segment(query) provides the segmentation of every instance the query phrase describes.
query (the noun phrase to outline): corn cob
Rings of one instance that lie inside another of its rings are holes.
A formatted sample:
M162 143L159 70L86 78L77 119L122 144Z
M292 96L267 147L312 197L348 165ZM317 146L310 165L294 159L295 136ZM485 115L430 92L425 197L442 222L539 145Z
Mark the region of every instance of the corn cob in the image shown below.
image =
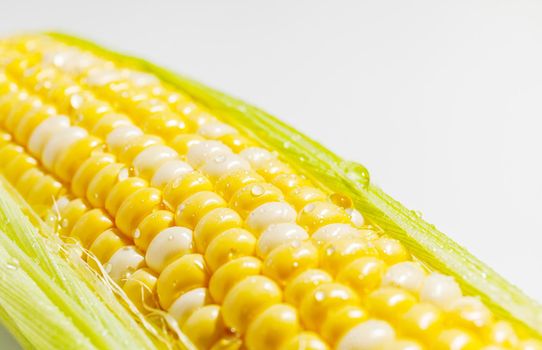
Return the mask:
M99 271L100 266L120 286L142 314L162 308L198 349L219 349L224 347L261 349L542 349L541 343L490 310L476 295L464 295L455 279L429 267L400 242L357 210L350 196L330 191L307 177L245 133L222 120L185 93L147 73L44 35L9 38L0 43L0 113L2 174L45 221L57 228L60 238L80 244L89 264Z

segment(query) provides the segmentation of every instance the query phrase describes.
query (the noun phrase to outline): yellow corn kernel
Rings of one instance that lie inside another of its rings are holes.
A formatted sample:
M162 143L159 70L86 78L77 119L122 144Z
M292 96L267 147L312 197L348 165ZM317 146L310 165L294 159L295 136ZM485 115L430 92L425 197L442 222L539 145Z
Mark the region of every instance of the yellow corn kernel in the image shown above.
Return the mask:
M107 135L113 130L117 127L125 125L132 125L131 121L128 117L123 114L113 113L108 113L98 120L92 129L92 134L101 139L106 139Z
M114 112L108 103L92 98L89 99L83 99L82 103L77 109L76 114L76 118L79 122L79 125L87 129L92 129L104 115Z
M258 315L254 319L249 326L245 338L247 349L270 350L274 350L279 349L281 345L299 333L300 327L296 308L286 304L275 304L264 310Z
M32 157L25 153L20 153L12 158L2 158L2 162L5 162L3 173L7 180L12 184L16 183L21 175L29 170L37 167L37 161Z
M294 172L290 167L281 161L275 158L272 158L265 162L263 166L258 167L257 172L262 176L268 181L270 181L275 177L282 174L290 174Z
M491 312L477 297L462 297L451 304L447 313L447 318L449 322L455 326L455 325L476 331L483 327L489 326L494 320Z
M242 135L238 134L227 134L219 138L220 141L230 148L231 148L234 153L238 153L245 149L254 145L248 138Z
M247 328L256 315L270 306L281 302L282 294L280 288L271 280L263 276L248 276L239 282L227 293L222 306L223 318L227 326L234 329L241 334L245 333Z
M104 264L108 262L111 258L113 254L121 248L126 246L130 243L122 236L119 231L113 228L111 228L106 230L99 234L90 246L89 250L96 258L100 263Z
M347 305L337 309L335 309L329 312L322 326L321 333L322 337L331 344L333 344L345 334L345 333L358 324L364 321L368 318L367 312L359 306Z
M261 273L262 264L261 261L253 257L249 257L247 256L232 260L218 268L211 277L209 283L209 290L210 294L215 301L219 303L223 301L225 296L233 286L241 280L248 276L257 275Z
M91 182L97 172L106 166L115 162L114 156L105 153L95 155L89 158L82 163L75 173L72 179L71 186L72 191L77 197L84 198L86 194L89 183Z
M53 168L58 177L65 181L69 181L73 178L75 173L84 161L90 157L93 152L102 146L101 140L93 136L87 136L78 140L62 151L55 160L54 166Z
M281 286L286 285L289 280L294 277L300 272L309 269L316 268L318 265L319 256L317 248L309 241L299 242L301 241L294 241L292 242L283 244L277 247L270 252L265 259L262 271L265 275L271 278Z
M195 193L207 191L212 191L213 187L210 181L199 172L198 171L194 171L177 178L167 184L164 189L164 201L169 208L173 210L179 206L182 202Z
M245 256L251 256L255 254L256 238L249 232L240 228L233 228L222 232L211 241L207 248L204 256L210 270L215 271L221 266L232 260Z
M368 295L365 301L368 311L377 317L389 320L400 318L402 314L409 310L417 301L416 297L403 289L391 287L381 287Z
M230 201L230 206L240 214L245 219L251 211L263 204L269 202L279 202L283 200L283 196L279 189L268 183L261 182L259 183L253 183L246 185L234 193Z
M154 296L156 288L157 278L153 272L150 269L144 268L136 271L128 277L122 288L128 297L134 304L140 312L145 313L150 312L150 309L156 308L158 304Z
M340 238L325 245L322 249L322 253L321 264L324 270L328 271L331 275L335 276L341 269L357 259L365 257L376 256L377 252L373 246L363 238L357 238L343 237L345 238Z
M90 204L95 207L104 207L107 196L117 182L124 179L128 176L128 169L123 165L118 163L114 163L108 165L99 171L90 182L87 189L86 197Z
M24 154L25 153L24 149L20 146L16 145L12 143L9 143L0 148L0 159L4 160L5 161L0 164L0 169L6 168L4 167L8 164L6 164L5 160L9 160L14 158L20 154Z
M148 183L146 180L136 177L130 177L116 183L111 190L108 195L105 202L105 207L108 213L113 216L116 216L117 212L127 197L139 190L143 189L148 187Z
M226 328L223 321L220 305L207 305L198 309L189 317L181 328L183 333L187 335L192 343L199 349L210 349L215 342L216 342L226 334Z
M290 199L290 193L296 189L301 188L305 188L311 184L309 180L304 177L304 176L292 173L293 174L288 174L280 174L274 177L270 182L281 190L287 197L287 199ZM319 202L326 199L317 195ZM303 204L300 204L302 208L307 203Z
M204 260L202 256L198 254L188 254L179 258L167 266L161 273L157 282L157 293L160 304L163 309L168 309L173 302L181 295L186 292L193 289L207 286L208 278L208 271Z
M317 335L311 332L303 332L296 336L295 336L288 341L284 343L280 350L297 350L301 349L306 350L330 350L329 346Z
M286 286L284 293L285 301L295 306L299 306L303 298L314 290L318 286L325 283L331 283L333 280L331 276L325 271L316 269L310 269L301 273L293 279Z
M177 151L180 155L186 155L190 147L205 140L202 136L195 134L180 134L173 138L170 143L170 146Z
M183 113L187 110L186 106L181 112L184 116L189 131L195 131L199 130L201 126L205 124L216 120L216 118L209 114L200 110L200 108L194 105L193 106L191 112L187 114Z
M133 237L135 231L142 220L149 214L154 211L159 209L162 201L161 193L158 189L146 187L148 188L142 188L132 193L123 201L116 214L115 219L115 223L121 232L129 237Z
M332 311L348 305L358 306L360 302L358 296L349 288L343 285L335 283L324 283L319 285L308 294L303 297L299 310L301 319L306 328L315 331L320 331L324 321Z
M142 121L152 115L157 114L166 113L169 109L167 104L159 99L153 98L148 98L147 94L146 98L142 98L142 99L135 103L126 104L125 106L128 111L133 118L138 121Z
M290 191L287 198L287 201L296 208L297 211L300 211L310 203L317 202L325 202L328 198L326 194L320 190L316 188L308 186L298 187Z
M221 233L229 229L241 227L243 222L239 215L231 209L227 208L217 208L210 211L199 220L194 230L194 239L197 252L205 252L210 242Z
M51 208L54 203L55 199L58 198L61 193L63 193L64 189L61 183L57 181L52 177L47 175L38 180L33 187L29 190L29 197L28 201L33 207L40 215Z
M431 346L431 349L440 350L479 350L482 346L479 340L473 334L461 329L448 329L443 331L439 334L434 342Z
M424 348L421 344L413 340L403 339L399 339L393 341L385 346L382 350L423 350Z
M89 210L87 206L82 199L74 199L65 206L60 210L60 227L62 232L68 234L70 233L72 229L74 224L78 221L81 216Z
M410 255L406 249L398 240L390 238L385 237L381 237L374 242L380 256L388 265L392 265L404 261L409 260Z
M297 221L299 225L305 228L310 234L319 228L328 224L337 223L349 223L349 218L344 209L328 202L313 202L308 204L299 212Z
M3 123L6 130L13 132L23 116L29 112L33 109L41 107L42 103L40 99L35 96L27 94L26 92L22 92L18 94L14 103L15 104L11 110L4 119Z
M144 131L150 134L158 135L166 140L170 140L176 136L186 131L186 126L183 120L179 118L176 114L170 112L161 113L153 114L145 118L141 126Z
M4 146L12 141L12 138L10 134L2 131L0 131L0 148Z
M382 260L372 257L363 257L353 261L347 265L342 267L337 276L337 281L343 283L359 293L366 294L378 287L381 282L386 270L386 265Z
M146 216L140 223L134 235L134 243L142 250L146 251L150 243L160 232L169 227L173 226L174 222L174 215L172 212L165 210L157 210Z
M258 174L254 170L239 169L227 173L218 179L215 185L217 193L225 199L229 201L234 194L239 190L245 186L252 183L262 182L265 180Z
M47 106L42 106L34 111L23 116L14 131L14 136L17 141L21 144L26 144L29 139L31 134L38 125L47 119L55 114L54 108Z
M123 146L119 153L118 157L120 162L127 164L131 164L135 157L145 149L150 147L154 145L158 145L163 144L162 138L155 136L144 134L142 135L136 136L130 139L127 144Z
M193 229L203 217L213 209L226 207L224 200L215 193L210 191L204 191L200 192L197 192L186 199L176 208L175 221L177 225L186 227Z
M78 238L81 242L84 248L88 248L100 234L113 226L113 223L106 213L100 209L92 209L81 216L77 222L74 225L71 232L71 236Z
M444 320L444 316L441 310L432 304L428 303L418 303L411 308L406 313L401 316L401 320L398 324L402 332L410 336L421 339L430 343L434 339L435 339L442 329Z
M498 321L493 324L484 330L484 338L490 343L510 348L516 348L519 342L518 336L510 323L506 321Z

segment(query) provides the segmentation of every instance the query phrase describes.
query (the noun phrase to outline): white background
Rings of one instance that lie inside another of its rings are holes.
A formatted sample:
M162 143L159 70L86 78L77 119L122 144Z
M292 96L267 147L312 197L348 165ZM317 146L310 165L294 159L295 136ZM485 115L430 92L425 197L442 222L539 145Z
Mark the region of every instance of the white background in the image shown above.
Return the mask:
M537 300L542 301L542 284L539 272L542 267L542 127L542 3L536 0L444 1L192 1L20 1L0 0L0 34L7 35L26 30L57 29L84 36L119 50L145 57L249 101L280 117L348 159L359 161L370 169L373 181L409 207L423 212L424 218L452 237Z

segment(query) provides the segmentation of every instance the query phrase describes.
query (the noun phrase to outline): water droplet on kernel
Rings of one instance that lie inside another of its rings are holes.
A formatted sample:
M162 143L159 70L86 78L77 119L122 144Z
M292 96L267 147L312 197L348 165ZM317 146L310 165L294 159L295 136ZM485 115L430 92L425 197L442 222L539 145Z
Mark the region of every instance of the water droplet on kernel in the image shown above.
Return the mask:
M173 235L169 235L168 238L169 242L170 241L174 240L174 236Z
M137 239L141 237L141 231L138 229L136 229L133 236L136 240Z
M254 196L261 196L264 192L264 188L262 186L256 185L257 186L253 186L251 190L251 194Z

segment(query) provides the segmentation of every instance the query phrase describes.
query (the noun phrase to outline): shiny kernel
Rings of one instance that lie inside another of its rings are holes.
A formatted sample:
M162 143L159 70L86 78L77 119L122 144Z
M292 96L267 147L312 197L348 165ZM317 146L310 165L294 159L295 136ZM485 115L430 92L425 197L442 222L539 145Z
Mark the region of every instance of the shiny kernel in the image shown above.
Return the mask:
M230 200L233 195L239 190L245 186L252 183L263 182L264 180L261 176L252 170L240 169L228 173L219 178L215 185L216 185L216 192L226 200Z
M419 294L420 296L420 300L426 302L430 302L439 307L445 310L449 308L452 304L462 296L462 293L460 288L456 281L452 277L436 273L432 273L425 279Z
M178 258L186 254L191 253L193 249L192 244L192 231L183 227L174 226L165 229L155 236L148 246L145 257L147 265L155 271L159 273L169 264Z
M134 246L127 246L121 248L114 253L109 261L104 266L105 270L114 281L122 287L125 282L131 275L135 271L144 266L144 257L136 250Z
M379 286L386 270L386 265L383 261L373 257L363 257L353 261L341 269L337 276L337 281L341 282L362 294L367 294Z
M152 271L146 268L142 268L134 272L134 273L127 277L126 281L123 286L123 290L131 301L132 301L139 311L145 314L151 311L150 310L158 307L158 303L155 296L157 277Z
M253 144L251 140L244 136L239 134L228 134L223 136L218 139L231 149L234 153L238 153L247 148L252 146Z
M283 244L295 241L303 241L309 238L308 234L304 229L297 225L292 223L279 223L268 226L258 239L257 254L260 258L264 258L275 248Z
M376 251L372 245L364 239L360 238L343 238L331 242L322 247L322 252L321 265L323 269L327 271L334 276L340 272L342 268L346 266L350 263L360 258L366 257L377 256Z
M202 125L216 120L215 117L201 110L201 108L196 105L189 102L189 104L179 111L184 115L189 130L194 131L198 130Z
M107 196L116 183L124 176L128 176L128 169L123 165L118 163L114 163L108 165L99 171L90 182L87 188L86 198L93 207L104 207Z
M290 174L294 172L288 165L277 159L271 159L263 165L257 169L257 172L268 181L271 181L275 177L281 174Z
M225 323L227 326L234 329L241 334L244 334L250 324L258 314L272 305L280 303L282 298L282 294L280 289L274 282L267 278L262 276L248 276L239 282L227 293L222 306L222 310Z
M411 292L416 293L420 290L423 284L426 274L422 267L418 263L410 261L404 261L406 262L401 262L394 265L390 266L385 275L383 281L383 285L393 286L405 289Z
M3 161L0 165L0 169L2 169L6 167L8 163L4 160L9 160L14 158L18 156L18 155L25 154L24 148L20 146L11 143L5 145L0 148L0 157Z
M257 275L261 273L262 264L261 261L253 257L249 257L247 256L232 260L218 268L215 273L211 277L209 283L209 293L216 302L221 303L224 299L226 295L233 286L241 280L248 276Z
M506 321L498 321L492 325L488 328L484 330L484 338L490 343L500 345L506 347L512 348L516 348L519 342L518 337L514 329L510 323Z
M280 350L297 350L301 349L306 350L330 350L329 346L316 334L311 332L303 332L298 335L293 337L288 341L284 343Z
M89 249L90 251L96 258L100 263L104 264L109 261L113 254L119 249L128 245L129 241L122 237L120 233L114 228L110 228L98 235L92 244Z
M290 204L294 206L297 211L301 210L305 207L310 203L317 202L325 202L328 198L326 194L320 190L314 187L308 186L298 187L294 189L288 193L287 200Z
M227 153L225 154L220 154L212 157L206 160L200 168L201 172L203 173L213 181L217 181L222 176L231 172L241 170L249 170L251 165L238 155L231 153Z
M147 133L151 134L158 135L166 140L171 140L176 136L186 131L186 126L183 120L175 114L171 112L165 112L163 113L153 114L145 118L141 126L143 130Z
M148 246L155 236L162 231L174 225L174 215L172 212L164 210L157 210L146 216L140 223L134 234L134 243L142 250L146 251Z
M117 155L122 152L125 147L129 147L133 140L134 141L140 140L143 133L141 129L131 124L125 124L117 127L110 131L105 138L107 146L110 152Z
M232 228L238 228L242 226L243 222L239 215L231 209L227 208L217 208L210 211L199 220L194 230L194 236L196 251L204 253L212 240L223 232Z
M157 144L144 149L134 158L132 163L137 176L148 179L152 178L159 167L168 161L176 159L178 156L177 152L171 148L166 146Z
M84 213L86 213L89 209L85 203L80 199L74 199L65 206L60 211L60 231L67 234L70 233L74 225Z
M76 117L79 122L79 125L85 128L90 129L94 127L101 118L105 115L113 112L111 107L108 103L94 99L85 99L76 112Z
M183 294L178 298L174 301L168 310L168 313L176 320L179 327L182 327L188 318L197 310L206 305L210 303L211 301L207 288L197 288L187 292Z
M27 144L27 147L31 154L37 156L41 155L44 148L47 143L54 135L64 131L70 126L70 121L68 117L58 115L60 116L52 116L41 122L38 126L33 129Z
M240 228L232 228L221 233L212 240L206 249L205 255L205 259L211 271L216 271L219 267L232 260L245 256L250 256L254 255L256 240L254 236L249 232Z
M380 350L391 344L395 338L395 331L387 322L380 320L370 319L354 327L343 336L339 341L336 347L336 350Z
M323 338L327 340L330 344L334 344L339 339L348 331L355 326L368 318L367 312L359 306L348 305L331 311L326 318L322 326L321 334Z
M392 320L400 318L402 314L409 310L417 301L416 297L407 291L398 288L390 287L382 287L368 294L365 303L369 312L377 317L388 320Z
M161 193L158 189L152 188L143 188L131 194L123 201L116 214L115 219L115 223L121 232L129 237L133 237L136 229L140 222L149 214L154 211L159 209L162 201Z
M175 179L166 185L163 191L164 193L164 200L167 206L172 210L176 208L185 200L192 195L201 192L213 191L212 183L198 171L194 171Z
M461 329L448 329L443 331L438 334L436 339L431 346L431 349L438 350L478 350L483 346L480 342L473 334Z
M274 185L262 182L260 183L253 183L246 185L237 191L232 197L230 201L230 206L239 213L242 217L246 218L250 213L252 211L264 203L280 201L283 199L282 193Z
M129 196L142 189L148 188L148 182L138 177L130 177L116 183L111 189L106 199L105 203L105 207L108 213L113 216L116 216L119 209L124 202L127 198Z
M319 285L308 294L303 297L299 310L301 319L306 328L315 331L320 331L324 321L332 311L348 305L358 306L360 301L355 292L346 286L336 283L324 283Z
M375 245L381 257L387 264L392 265L400 262L405 261L410 259L410 255L406 249L398 240L390 238L385 237L381 237L375 241Z
M296 309L289 305L285 304L275 304L264 310L258 315L254 319L249 326L245 338L247 349L264 350L275 350L280 348L280 346L299 333L300 329L299 321Z
M81 242L83 247L88 248L100 234L113 226L113 222L105 212L100 209L92 209L81 216L77 222L74 225L71 232L71 236L78 238Z
M341 208L331 203L325 202L314 202L308 204L299 212L297 221L299 225L305 228L310 233L314 232L321 227L333 223L348 223L349 219L345 211Z
M191 342L195 345L197 349L210 349L212 345L226 334L226 328L224 325L223 317L220 306L216 305L207 305L194 311L194 312L186 321L181 329L189 338Z
M443 326L444 320L445 318L443 312L438 308L432 304L428 303L418 303L411 308L406 313L401 316L401 321L397 323L400 327L401 332L413 337L430 342L439 334Z
M202 136L195 134L180 134L172 139L169 145L174 149L181 155L187 155L188 151L192 146L206 140Z
M84 198L87 192L88 186L96 174L102 169L108 165L114 163L116 159L112 155L103 153L105 154L98 154L89 158L82 163L79 167L75 173L71 183L71 187L72 191L77 197Z
M215 208L224 208L226 204L223 199L213 192L209 191L203 191L194 194L187 198L176 208L175 221L178 226L182 226L193 229L205 215Z
M285 301L293 305L298 306L304 297L310 293L318 286L325 283L331 283L333 280L331 276L325 271L316 269L309 269L299 274L286 285L284 292Z
M116 128L121 126L132 125L131 121L126 115L122 114L114 113L104 115L100 120L99 119L92 129L92 134L102 139L106 139L107 135Z
M184 293L196 288L206 287L209 278L207 268L204 260L202 256L198 254L187 254L174 261L165 268L161 273L157 282L157 293L160 304L163 309L168 309L177 298Z
M70 181L81 164L92 155L93 151L99 148L102 144L101 140L93 136L87 136L75 142L61 152L56 159L54 165L54 170L58 177L65 181Z
M226 146L222 143L218 141L202 141L194 144L190 147L186 156L188 163L195 168L201 167L207 160L212 159L219 156L223 156L227 154L231 154L231 150Z
M476 297L461 297L452 303L447 314L449 322L460 327L470 328L471 329L476 330L489 325L493 322L493 316L490 310Z
M118 157L120 162L127 164L131 164L135 157L141 153L144 150L152 146L157 145L163 144L163 141L159 137L145 134L137 136L129 140L129 142L123 146L119 153Z
M15 184L22 174L29 170L37 167L37 161L32 157L25 153L18 153L15 157L11 158L1 158L3 163L5 163L4 167L3 174L10 183Z
M302 175L294 174L280 174L272 178L270 182L281 190L281 191L288 196L292 191L298 188L306 187L311 185L311 182ZM318 200L323 200L322 198Z
M271 278L281 286L285 286L289 280L296 276L300 272L317 267L319 258L318 251L316 247L309 241L302 242L298 241L294 241L279 246L270 252L265 259L262 270L263 274Z
M261 205L252 211L248 216L246 222L248 228L258 236L272 224L289 223L295 223L297 215L296 211L288 204L283 202L269 202Z
M32 133L36 127L47 119L51 117L56 113L53 107L48 106L44 106L31 113L29 113L22 117L13 134L18 143L23 144L27 144Z
M341 239L348 239L361 238L362 236L358 230L357 230L349 224L339 223L334 224L329 224L321 227L315 231L311 237L314 242L320 247L323 247L330 243L334 242Z
M62 184L49 175L46 175L38 180L33 187L29 191L30 196L28 201L32 206L38 213L38 214L42 214L53 206L55 199L59 197L64 191Z
M175 160L170 160L162 164L154 173L151 179L151 185L157 188L162 189L168 184L174 180L181 177L185 176L193 171L192 167L183 161L173 159Z

